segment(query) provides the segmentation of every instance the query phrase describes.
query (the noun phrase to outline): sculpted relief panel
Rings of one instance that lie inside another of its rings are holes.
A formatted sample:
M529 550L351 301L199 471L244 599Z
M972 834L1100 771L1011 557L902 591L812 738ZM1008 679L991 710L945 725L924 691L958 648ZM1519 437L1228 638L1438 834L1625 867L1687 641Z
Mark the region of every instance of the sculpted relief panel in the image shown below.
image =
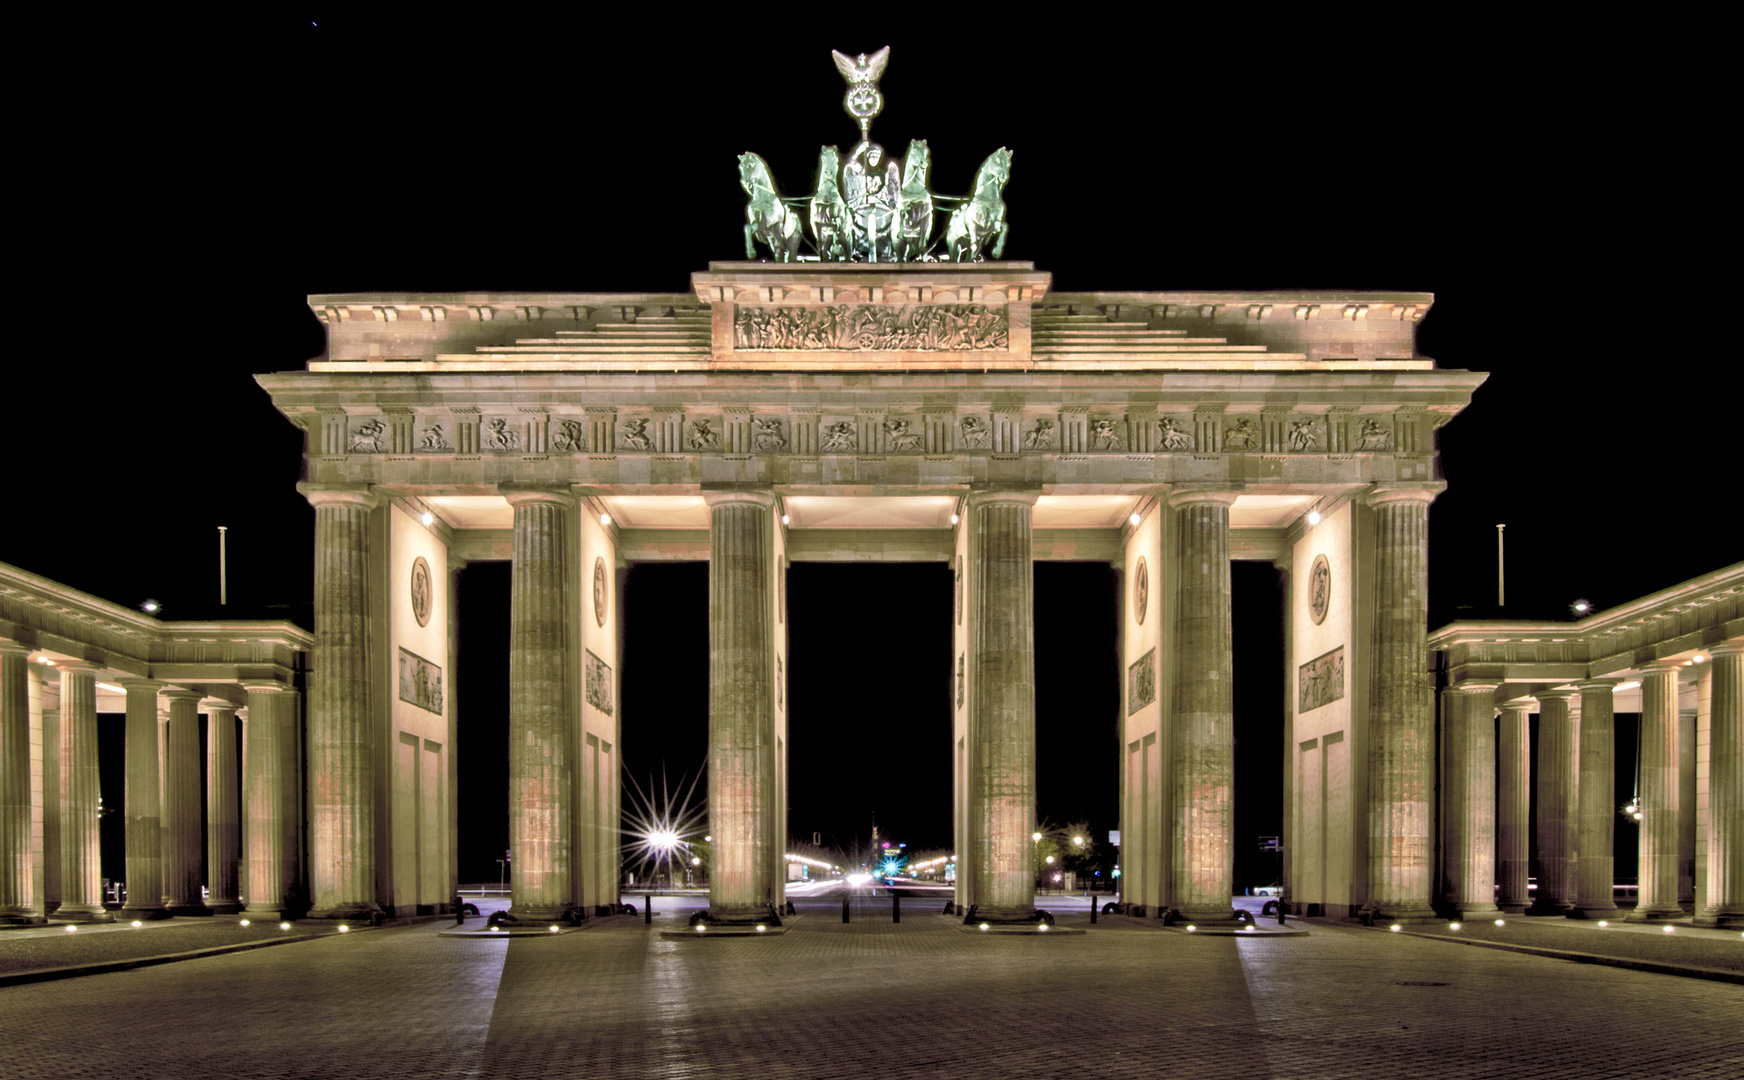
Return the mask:
M1129 716L1155 701L1156 697L1156 682L1155 649L1148 651L1137 661L1129 667L1128 680L1128 712Z
M812 307L737 307L734 316L734 349L738 351L769 351L792 350L841 351L894 350L930 351L1003 350L1009 347L1009 313L1004 305L956 304L912 305L841 305Z
M1343 645L1299 666L1298 714L1302 714L1340 699L1344 697L1345 671Z
M399 698L430 712L440 714L443 710L443 696L442 671L440 667L401 647L399 651Z
M585 650L585 695L587 702L608 716L613 714L613 701L612 668L589 650Z

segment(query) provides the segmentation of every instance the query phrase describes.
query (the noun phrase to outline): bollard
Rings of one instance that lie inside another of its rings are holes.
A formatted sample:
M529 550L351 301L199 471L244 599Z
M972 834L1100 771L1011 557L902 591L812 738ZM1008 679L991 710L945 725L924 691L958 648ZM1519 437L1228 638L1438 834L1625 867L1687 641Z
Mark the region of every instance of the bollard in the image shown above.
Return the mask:
M842 903L842 922L847 925L850 921L850 900L848 891L844 888Z
M462 895L456 894L453 898L456 917L456 926L463 925L465 920L464 901Z
M1098 898L1095 894L1091 894L1090 899L1090 921L1092 925L1096 925L1098 916Z
M892 892L893 912L893 923L901 923L900 894L893 890Z
M1277 908L1277 921L1280 926L1286 925L1286 916L1284 903L1280 898Z
M651 894L645 894L644 899L644 919L645 925L651 925L652 912L651 909Z

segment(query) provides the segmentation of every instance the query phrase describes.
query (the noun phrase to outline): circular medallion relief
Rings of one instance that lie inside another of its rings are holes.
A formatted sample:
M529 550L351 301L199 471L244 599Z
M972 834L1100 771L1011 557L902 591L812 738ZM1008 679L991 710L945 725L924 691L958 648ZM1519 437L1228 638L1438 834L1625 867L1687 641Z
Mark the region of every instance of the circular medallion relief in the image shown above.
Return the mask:
M1330 601L1331 579L1330 567L1326 556L1322 554L1315 558L1309 575L1310 611L1312 621L1317 625L1322 623L1327 613Z
M424 557L416 557L412 565L410 587L411 606L417 623L420 627L427 626L430 617L432 604L432 580L428 565Z
M1148 609L1148 596L1149 588L1148 567L1144 557L1140 555L1135 574L1133 598L1135 617L1139 624L1143 625Z
M607 588L607 575L603 557L597 557L593 573L593 603L597 625L603 627L606 617L608 603Z

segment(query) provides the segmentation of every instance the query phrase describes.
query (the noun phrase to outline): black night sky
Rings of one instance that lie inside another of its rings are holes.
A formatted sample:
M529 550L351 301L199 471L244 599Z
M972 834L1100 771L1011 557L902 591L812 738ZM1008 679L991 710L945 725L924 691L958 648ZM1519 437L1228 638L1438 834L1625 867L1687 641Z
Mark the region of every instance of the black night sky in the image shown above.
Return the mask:
M97 128L72 123L52 135L62 181L33 218L52 240L34 300L41 351L11 360L30 395L7 395L13 445L38 464L17 472L0 560L128 606L156 597L170 620L217 617L216 526L229 526L229 617L311 619L313 512L296 492L302 439L251 376L300 368L323 344L303 296L313 292L499 290L683 291L708 261L743 257L736 154L757 150L787 195L808 189L820 144L854 142L829 50L893 49L875 136L893 151L927 138L938 191L961 191L990 150L1012 147L1007 258L1032 261L1062 289L1417 289L1438 294L1417 343L1442 366L1491 372L1470 408L1439 433L1447 491L1431 508L1431 624L1495 614L1495 524L1508 523L1508 618L1567 618L1577 596L1605 608L1735 562L1737 367L1717 351L1683 243L1707 230L1696 147L1659 125L1650 168L1630 131L1654 105L1601 56L1545 61L1544 35L1517 25L1503 47L1476 27L1396 13L1373 29L1268 25L1256 14L1199 22L1101 13L1012 26L992 39L933 15L828 31L799 10L767 23L721 12L706 25L479 14L476 19L298 20L214 29L152 49L112 42L119 78ZM941 565L797 565L792 572L791 835L847 845L871 827L923 847L949 843L949 571ZM1098 564L1036 566L1040 817L1115 828L1117 684L1115 576ZM632 569L624 594L629 629L622 678L625 763L636 775L695 773L706 755L706 566L666 563ZM462 879L494 878L507 810L499 769L506 708L507 564L479 564L461 574ZM1235 566L1239 853L1277 828L1282 680L1276 575L1262 563Z

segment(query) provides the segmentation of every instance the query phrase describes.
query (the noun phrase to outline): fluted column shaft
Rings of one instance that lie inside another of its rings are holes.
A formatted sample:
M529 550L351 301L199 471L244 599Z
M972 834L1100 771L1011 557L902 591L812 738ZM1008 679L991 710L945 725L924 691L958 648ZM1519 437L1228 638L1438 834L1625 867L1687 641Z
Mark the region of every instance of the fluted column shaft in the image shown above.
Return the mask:
M1445 876L1444 901L1458 917L1467 919L1495 913L1496 851L1496 756L1493 696L1495 684L1462 683L1444 690L1445 736L1444 787L1446 818L1444 825Z
M1532 914L1563 915L1572 907L1572 872L1574 867L1575 817L1578 777L1576 755L1578 720L1573 708L1575 689L1549 691L1539 694L1540 708L1537 786L1537 816L1534 824L1537 843L1537 858L1534 864L1537 889L1530 910Z
M227 702L212 700L205 702L208 718L207 772L207 870L208 908L216 913L234 913L241 910L239 882L241 845L238 785L238 749L236 729L236 706Z
M40 923L43 913L35 908L32 851L32 798L30 768L30 737L28 647L0 641L0 923Z
M198 709L201 694L193 690L168 690L162 695L169 702L169 717L165 740L162 821L162 844L165 903L171 914L199 914L205 911L201 894L200 849L201 826Z
M1427 510L1442 485L1415 488L1375 490L1368 498L1374 521L1375 588L1373 602L1369 722L1368 907L1380 918L1425 920L1434 916L1429 903L1433 870L1435 789L1433 684L1429 672L1427 637Z
M1502 707L1498 730L1497 797L1497 877L1500 888L1498 906L1506 912L1521 913L1530 903L1529 881L1530 823L1530 714L1534 702L1528 698L1505 703Z
M290 880L285 841L287 794L295 766L286 760L280 687L262 685L248 687L248 714L245 726L246 745L242 828L245 913L254 917L277 919L287 911Z
M573 872L569 839L573 792L571 732L569 722L569 674L573 666L567 617L568 568L573 498L564 492L540 489L502 490L514 509L510 661L510 772L511 914L524 920L548 920L566 916L573 905Z
M1639 898L1637 908L1627 917L1632 921L1649 921L1680 917L1683 913L1678 901L1680 798L1679 769L1680 765L1677 684L1678 664L1653 664L1644 669L1641 676L1640 799L1642 818L1639 834Z
M966 863L973 880L970 896L980 918L990 921L1025 921L1035 916L1032 834L1035 828L1036 778L1032 511L1037 496L1020 492L974 492L966 499L971 531L968 547L973 586L969 591L968 657L975 689L968 726L971 749L970 804L976 817L971 833L975 847Z
M377 498L365 489L299 486L316 510L315 639L311 661L308 748L310 777L312 916L326 918L351 918L378 913L375 862L376 841L374 743L371 709L368 550L369 518Z
M89 666L64 663L60 666L60 791L61 901L54 914L54 918L79 921L110 921L114 917L103 908L98 815L100 791L94 668Z
M1744 641L1733 641L1712 649L1710 720L1709 823L1706 858L1706 907L1698 915L1698 924L1727 927L1744 926Z
M158 694L165 684L147 679L120 679L126 697L124 814L125 818L125 857L127 894L121 916L131 919L163 918L169 916L164 904L161 807L162 784Z
M1168 497L1174 511L1177 584L1173 648L1174 685L1171 736L1173 786L1172 905L1185 919L1195 922L1223 921L1232 917L1233 825L1233 724L1229 536L1229 508L1239 492L1224 490L1177 490Z
M1581 720L1578 733L1579 753L1577 845L1579 856L1575 868L1571 918L1611 919L1620 913L1614 902L1614 838L1616 807L1615 802L1613 688L1616 680L1593 680L1579 684L1581 699Z
M775 500L768 492L707 493L710 512L709 616L710 620L709 825L713 839L709 912L712 919L731 922L764 917L776 896L775 872L779 782L774 730L774 621L772 597L778 571L774 563Z

